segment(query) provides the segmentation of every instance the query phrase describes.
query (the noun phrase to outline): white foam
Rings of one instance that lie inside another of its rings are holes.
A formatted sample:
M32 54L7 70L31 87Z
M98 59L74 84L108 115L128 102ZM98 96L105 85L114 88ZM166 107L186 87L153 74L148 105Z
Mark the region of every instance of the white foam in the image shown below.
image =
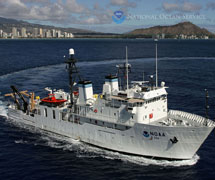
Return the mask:
M0 116L2 116L8 118L7 112L7 108L4 103L0 100Z
M28 141L25 141L21 139L19 140L18 140L13 141L17 144L28 144Z
M126 155L121 153L105 150L97 148L84 144L83 145L85 146L85 150L87 150L88 151L84 154L78 154L78 157L85 157L89 158L102 157L107 159L116 160L120 160L126 163L131 163L143 166L155 165L160 166L165 166L163 167L170 166L174 167L185 166L191 166L197 163L200 158L196 153L193 158L189 160L176 160L172 161L166 160L159 160L151 159L143 157L131 155ZM90 153L94 153L93 155ZM95 155L96 154L98 155Z

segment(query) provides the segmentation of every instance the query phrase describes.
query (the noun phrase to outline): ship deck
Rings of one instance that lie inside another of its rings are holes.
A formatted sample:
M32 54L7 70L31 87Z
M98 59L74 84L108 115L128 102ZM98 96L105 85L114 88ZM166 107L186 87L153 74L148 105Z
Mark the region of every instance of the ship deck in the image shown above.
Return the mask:
M133 103L131 104L136 103L142 103L145 101L142 99L134 98L130 98L119 96L111 96L111 100L112 99L123 101L127 101L129 103Z
M181 127L205 127L203 126L211 127L215 127L215 122L209 119L207 119L201 116L194 114L181 111L174 110L170 110L168 113L168 116L165 118L160 119L154 122L150 123L152 125L168 126Z

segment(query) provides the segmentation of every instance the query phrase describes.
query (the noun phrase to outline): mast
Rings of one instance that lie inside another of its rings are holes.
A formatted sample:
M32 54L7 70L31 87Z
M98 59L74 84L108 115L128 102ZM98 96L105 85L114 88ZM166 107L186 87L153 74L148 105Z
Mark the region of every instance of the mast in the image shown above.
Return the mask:
M157 67L158 69L157 58L157 41L159 40L155 39L156 45L155 43L156 55L156 89L158 86L158 70Z
M119 87L124 90L126 90L127 78L127 70L129 74L131 71L131 65L129 64L127 65L125 61L125 63L116 65L117 69L117 73L116 76L118 76L119 80Z
M127 45L126 48L126 75L127 87L127 91L128 89L128 58Z
M77 59L74 58L74 49L70 48L72 49L69 49L69 57L67 61L66 59L65 63L69 65L67 67L69 75L69 79L70 95L70 102L72 106L74 104L73 99L73 91L76 79L78 78L80 82L81 79L78 73L79 72L76 66Z
M208 102L209 96L208 91L209 90L205 89L205 123L204 123L206 127L207 125L207 121L209 118L208 113L209 107Z
M119 79L120 83L120 87L122 87L122 88L125 92L127 88L128 89L129 88L128 79L128 75L131 71L131 66L132 65L128 64L128 53L127 46L125 47L126 49L126 58L125 56L126 61L125 63L117 65L115 66L118 68L117 75Z

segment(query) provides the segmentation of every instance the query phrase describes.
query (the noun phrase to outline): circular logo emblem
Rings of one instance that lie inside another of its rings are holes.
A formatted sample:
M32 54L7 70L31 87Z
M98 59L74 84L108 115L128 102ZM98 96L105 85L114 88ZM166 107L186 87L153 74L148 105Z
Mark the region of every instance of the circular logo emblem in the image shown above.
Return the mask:
M143 131L143 136L145 137L149 137L149 133L147 131Z

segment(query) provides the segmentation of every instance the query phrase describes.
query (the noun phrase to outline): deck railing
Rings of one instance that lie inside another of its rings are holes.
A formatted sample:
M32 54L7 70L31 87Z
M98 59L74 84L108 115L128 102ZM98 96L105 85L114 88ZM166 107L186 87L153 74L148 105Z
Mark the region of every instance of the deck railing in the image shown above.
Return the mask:
M180 118L180 117L184 119L188 119L193 121L199 124L210 127L215 127L215 122L209 119L207 119L201 116L194 114L181 111L175 110L169 110L168 114L170 118L173 117Z

